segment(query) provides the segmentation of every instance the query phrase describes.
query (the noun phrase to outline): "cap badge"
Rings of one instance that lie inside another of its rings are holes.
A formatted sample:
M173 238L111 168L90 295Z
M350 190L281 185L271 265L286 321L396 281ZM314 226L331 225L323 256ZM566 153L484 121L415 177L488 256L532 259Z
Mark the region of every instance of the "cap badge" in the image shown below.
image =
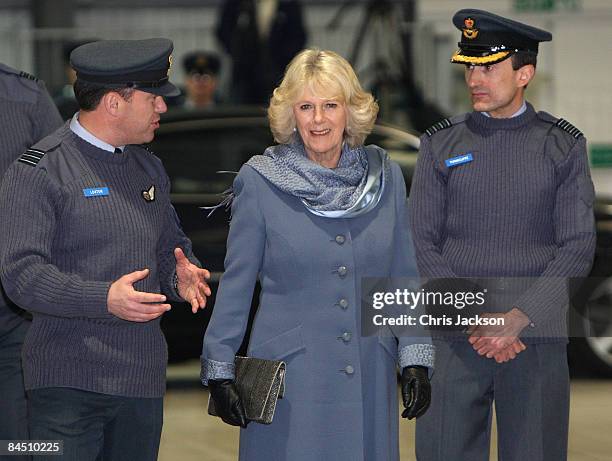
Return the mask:
M168 65L167 76L169 77L171 69L173 62L173 56L171 53L168 58Z
M142 195L145 201L150 202L151 202L155 200L155 186L151 184L151 187L147 190L142 191Z
M478 36L479 30L474 28L475 21L471 18L467 18L464 20L464 24L466 28L463 29L463 35L468 39L474 39Z

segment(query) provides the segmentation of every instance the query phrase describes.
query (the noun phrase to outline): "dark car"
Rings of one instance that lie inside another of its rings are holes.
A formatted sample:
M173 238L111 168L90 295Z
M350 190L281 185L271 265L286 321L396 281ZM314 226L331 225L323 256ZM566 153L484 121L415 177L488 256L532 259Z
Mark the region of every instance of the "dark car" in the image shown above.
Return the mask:
M224 108L215 110L193 111L178 110L164 115L151 148L163 161L172 183L172 200L186 233L192 241L195 253L212 273L212 294L206 310L195 315L185 306L177 306L164 316L162 323L168 342L171 362L198 357L201 352L202 337L211 315L217 286L223 267L230 214L221 203L242 164L274 143L264 111L251 108ZM598 241L596 258L591 277L579 290L577 306L573 311L572 334L570 357L573 368L584 367L612 376L612 282L612 261L609 257L612 246L612 202L597 202ZM419 144L418 135L384 124L377 124L365 143L378 145L386 149L393 160L400 164L409 191ZM259 295L256 289L254 299Z

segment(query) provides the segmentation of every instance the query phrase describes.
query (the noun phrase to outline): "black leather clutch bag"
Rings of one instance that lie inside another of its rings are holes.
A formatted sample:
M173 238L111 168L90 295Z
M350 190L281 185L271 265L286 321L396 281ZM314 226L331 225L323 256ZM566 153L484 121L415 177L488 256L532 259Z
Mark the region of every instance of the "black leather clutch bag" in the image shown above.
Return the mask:
M284 384L286 365L283 361L268 360L250 357L235 356L235 384L246 412L247 420L263 424L271 424L274 415L277 399L282 398L284 393ZM208 413L213 416L218 416L215 409L213 400L209 398Z

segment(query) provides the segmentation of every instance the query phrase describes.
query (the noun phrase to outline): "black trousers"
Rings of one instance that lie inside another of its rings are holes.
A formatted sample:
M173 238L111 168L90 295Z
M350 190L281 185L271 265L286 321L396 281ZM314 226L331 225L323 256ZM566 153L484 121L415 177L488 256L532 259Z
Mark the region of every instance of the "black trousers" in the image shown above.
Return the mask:
M64 455L52 459L67 461L153 461L157 459L163 421L163 398L130 398L96 393L70 388L45 388L28 391L28 402L30 418L30 436L32 440L63 440ZM51 459L45 456L33 456L34 461Z
M30 322L24 322L0 338L0 440L28 440L27 408L26 395L24 388L21 358L21 348ZM8 457L0 456L0 461L9 460L26 460L25 456L20 457L12 456Z

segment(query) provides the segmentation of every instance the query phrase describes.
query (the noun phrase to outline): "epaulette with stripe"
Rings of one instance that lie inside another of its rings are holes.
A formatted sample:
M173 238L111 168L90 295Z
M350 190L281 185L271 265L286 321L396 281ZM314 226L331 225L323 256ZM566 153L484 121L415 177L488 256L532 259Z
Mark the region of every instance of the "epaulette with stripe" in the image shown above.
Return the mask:
M37 82L40 80L37 77L24 71L20 71L18 75L22 77Z
M28 148L18 159L19 162L35 167L47 152L38 149Z
M456 115L449 118L446 118L436 123L424 132L430 137L437 132L448 128L454 125L464 122L467 118L467 114L459 114L461 115Z
M583 133L569 122L563 118L559 118L555 125L568 133L575 138L578 139L583 136Z
M450 118L446 118L436 123L424 131L430 137L437 132L444 129L448 128L453 125Z

